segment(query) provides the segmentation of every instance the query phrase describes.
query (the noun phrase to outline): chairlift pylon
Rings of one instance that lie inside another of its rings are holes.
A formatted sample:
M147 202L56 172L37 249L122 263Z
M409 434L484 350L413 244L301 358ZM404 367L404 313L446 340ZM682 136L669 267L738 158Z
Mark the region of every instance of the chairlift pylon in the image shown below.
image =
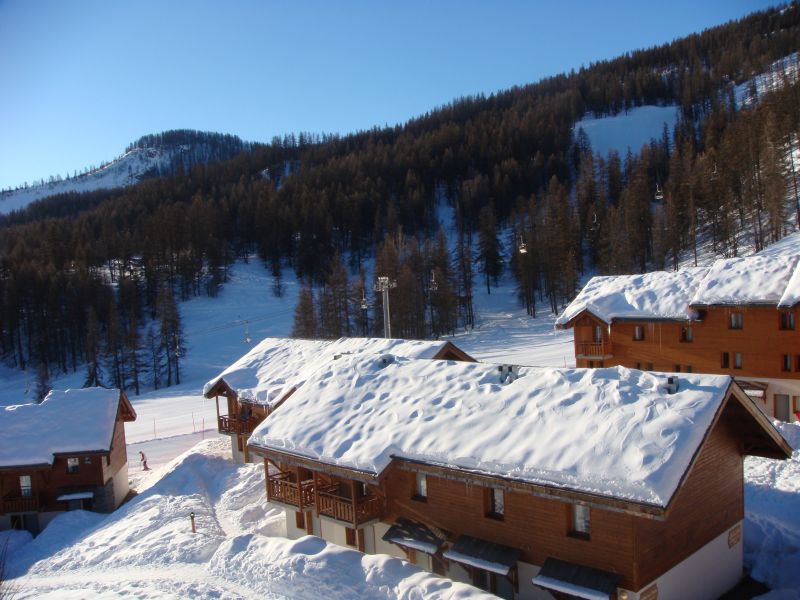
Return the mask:
M431 270L431 279L429 284L429 288L431 292L434 292L438 290L438 284L435 279L435 271Z

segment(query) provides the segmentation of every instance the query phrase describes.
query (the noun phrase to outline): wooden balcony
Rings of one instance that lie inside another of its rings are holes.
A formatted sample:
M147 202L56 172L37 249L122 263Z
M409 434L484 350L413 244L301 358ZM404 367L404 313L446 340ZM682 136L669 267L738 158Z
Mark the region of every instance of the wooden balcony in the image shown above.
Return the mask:
M587 359L598 359L609 358L613 356L612 347L612 343L609 341L604 341L600 342L577 342L577 354L576 358Z
M29 496L9 495L5 496L2 500L2 509L0 512L7 514L12 513L38 512L40 506L38 494Z
M267 493L268 501L275 501L295 506L301 509L305 507L314 507L314 484L313 480L307 480L299 483L290 481L291 474L287 472L281 472L267 477Z
M251 417L246 420L242 420L237 417L232 417L226 415L218 417L218 432L231 435L236 434L251 434L261 421L261 420L255 417Z
M377 496L367 496L354 499L348 498L326 491L318 491L318 513L354 526L380 518L381 502Z

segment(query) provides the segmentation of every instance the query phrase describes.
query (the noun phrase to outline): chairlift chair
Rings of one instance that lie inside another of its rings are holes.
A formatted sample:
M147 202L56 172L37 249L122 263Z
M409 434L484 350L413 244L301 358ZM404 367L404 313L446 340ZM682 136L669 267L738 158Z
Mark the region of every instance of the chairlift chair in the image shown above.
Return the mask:
M664 197L663 192L658 184L657 185L655 195L655 201L659 201L663 200Z
M522 254L526 254L527 252L527 246L525 242L524 241L519 243L519 253Z
M438 290L438 284L435 279L435 273L432 269L431 274L431 279L429 284L429 288L431 292L434 292Z

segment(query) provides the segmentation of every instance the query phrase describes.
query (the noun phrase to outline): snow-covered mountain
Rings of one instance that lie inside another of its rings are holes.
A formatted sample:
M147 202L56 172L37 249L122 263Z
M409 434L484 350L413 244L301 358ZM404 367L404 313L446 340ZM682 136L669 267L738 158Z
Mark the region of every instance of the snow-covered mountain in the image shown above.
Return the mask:
M130 145L123 154L106 164L76 176L67 178L51 177L49 181L0 192L0 214L7 214L14 210L22 209L32 202L58 194L87 192L133 185L147 177L171 174L180 166L187 169L195 165L230 158L252 146L234 136L190 131L176 131L144 137Z

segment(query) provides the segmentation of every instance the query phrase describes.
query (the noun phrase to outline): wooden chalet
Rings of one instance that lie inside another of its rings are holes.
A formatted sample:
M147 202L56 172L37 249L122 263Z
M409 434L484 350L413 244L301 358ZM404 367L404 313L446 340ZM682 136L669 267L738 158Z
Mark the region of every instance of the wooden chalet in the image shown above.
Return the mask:
M310 340L287 338L265 338L249 352L204 386L204 396L216 401L218 432L231 436L232 455L236 461L250 461L247 440L256 427L288 398L303 382L305 377L327 361L343 356L364 353L380 354L389 352L411 358L475 362L473 358L450 342L375 338L342 338L338 340ZM225 400L220 409L220 396Z
M720 373L732 375L769 415L788 422L800 419L800 327L797 323L800 280L798 257L756 257L718 260L709 268L694 268L672 273L658 272L640 275L593 278L556 321L559 328L573 328L577 367L623 366L651 371Z
M285 509L289 537L312 534L369 553L383 553L402 557L430 571L486 589L504 598L712 599L735 586L742 574L743 540L743 457L748 454L778 458L791 456L791 449L751 399L728 376L682 375L679 380L622 368L601 370L518 369L508 376L505 369L483 364L433 363L384 356L380 360L362 356L334 362L308 379L277 415L267 418L250 437L251 452L264 456L268 501Z
M27 529L36 535L55 516L64 511L79 509L110 512L119 506L129 493L126 444L124 424L135 420L136 414L124 392L115 389L88 388L63 391L51 391L41 403L11 406L0 409L0 529Z

